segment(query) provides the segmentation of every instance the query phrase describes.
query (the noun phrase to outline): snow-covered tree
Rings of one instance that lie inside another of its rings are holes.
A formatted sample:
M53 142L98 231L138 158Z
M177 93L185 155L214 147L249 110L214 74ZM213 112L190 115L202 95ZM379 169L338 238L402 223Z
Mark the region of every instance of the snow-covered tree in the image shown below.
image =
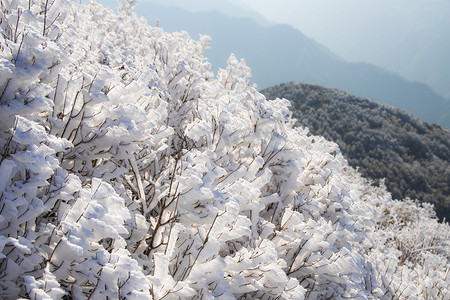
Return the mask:
M208 36L194 42L186 32L169 34L158 28L152 28L132 14L133 1L124 1L117 14L93 2L86 6L67 0L1 0L0 19L0 297L7 299L22 297L34 299L265 299L311 299L348 298L425 299L449 297L449 227L432 218L432 209L419 207L413 202L393 202L385 189L372 187L348 166L336 145L293 126L287 100L268 100L256 90L245 62L231 55L226 68L214 75L202 52L210 46Z

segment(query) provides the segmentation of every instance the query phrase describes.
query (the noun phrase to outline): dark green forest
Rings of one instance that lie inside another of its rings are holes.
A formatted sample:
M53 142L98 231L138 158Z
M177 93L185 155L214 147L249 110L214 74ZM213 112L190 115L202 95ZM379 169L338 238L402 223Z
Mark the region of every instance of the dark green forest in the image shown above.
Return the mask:
M437 125L420 120L401 110L344 92L340 90L326 88L321 86L302 83L289 82L271 87L261 91L268 99L285 98L291 100L293 116L297 119L298 125L308 128L311 134L323 136L337 143L350 165L358 169L367 178L372 180L374 184L379 184L381 179L386 179L385 184L394 199L400 199L409 198L434 204L439 219L450 219L450 131Z

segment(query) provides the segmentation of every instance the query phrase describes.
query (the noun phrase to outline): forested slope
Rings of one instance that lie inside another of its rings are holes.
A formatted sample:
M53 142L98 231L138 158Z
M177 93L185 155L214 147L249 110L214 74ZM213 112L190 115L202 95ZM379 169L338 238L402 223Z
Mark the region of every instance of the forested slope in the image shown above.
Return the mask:
M396 199L410 198L432 203L436 206L438 217L450 219L450 131L437 125L422 121L401 110L344 92L340 90L302 83L289 82L265 89L261 92L272 100L278 97L291 100L293 114L299 124L308 127L312 134L323 136L337 143L350 164L358 169L363 175L376 181L383 178L388 189Z

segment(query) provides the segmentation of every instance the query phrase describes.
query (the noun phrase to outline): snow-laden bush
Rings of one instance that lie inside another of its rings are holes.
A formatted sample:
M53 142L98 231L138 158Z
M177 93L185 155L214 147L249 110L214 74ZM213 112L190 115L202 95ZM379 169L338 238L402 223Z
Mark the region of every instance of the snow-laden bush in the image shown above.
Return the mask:
M210 45L207 36L195 42L184 32L169 34L158 28L150 27L131 13L134 1L124 1L117 14L94 3L84 6L68 0L5 0L1 2L0 69L0 298L65 299L337 299L341 298L442 299L449 297L449 225L437 223L428 207L422 208L411 202L393 202L384 188L372 187L347 165L336 145L293 126L287 100L266 101L251 82L249 68L231 54L227 67L214 76L202 52Z

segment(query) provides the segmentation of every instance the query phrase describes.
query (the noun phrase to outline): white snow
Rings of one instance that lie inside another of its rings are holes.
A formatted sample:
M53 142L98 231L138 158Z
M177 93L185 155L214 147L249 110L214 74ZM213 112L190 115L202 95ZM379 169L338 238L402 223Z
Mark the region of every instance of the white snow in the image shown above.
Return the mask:
M305 128L294 128L287 99L268 100L257 91L245 62L231 54L226 68L214 75L202 52L210 46L208 36L195 41L185 32L170 34L148 25L132 13L133 1L124 1L117 14L97 4L81 5L76 1L56 0L46 8L40 1L2 0L0 31L0 298L60 299L64 295L77 299L294 299L355 298L442 299L450 297L449 254L449 227L433 218L432 206L419 206L412 200L394 201L383 187L373 187L348 165L336 145L320 137L310 136Z

